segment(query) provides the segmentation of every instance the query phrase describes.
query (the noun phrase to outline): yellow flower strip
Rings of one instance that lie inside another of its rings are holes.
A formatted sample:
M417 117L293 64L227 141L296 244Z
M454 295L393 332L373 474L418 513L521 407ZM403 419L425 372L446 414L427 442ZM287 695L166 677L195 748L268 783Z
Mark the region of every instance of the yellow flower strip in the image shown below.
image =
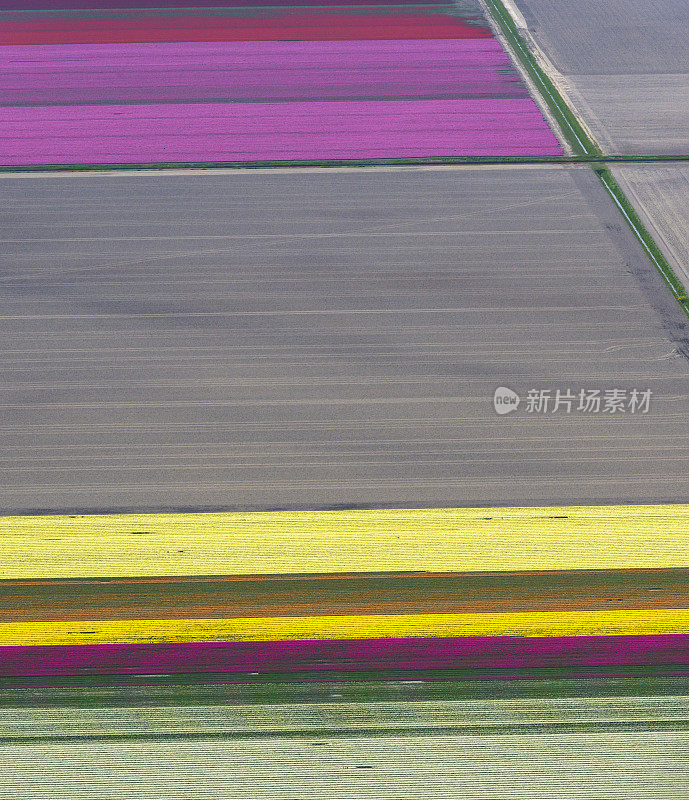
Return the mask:
M504 636L527 637L557 637L603 635L689 634L689 609L660 609L569 612L552 612L382 615L281 617L215 619L184 619L66 622L16 622L0 624L0 646L132 643L307 640L425 637L481 637Z
M0 517L1 577L7 579L38 578L300 574L411 571L493 571L689 567L689 505L652 506L586 506L568 507L276 512Z

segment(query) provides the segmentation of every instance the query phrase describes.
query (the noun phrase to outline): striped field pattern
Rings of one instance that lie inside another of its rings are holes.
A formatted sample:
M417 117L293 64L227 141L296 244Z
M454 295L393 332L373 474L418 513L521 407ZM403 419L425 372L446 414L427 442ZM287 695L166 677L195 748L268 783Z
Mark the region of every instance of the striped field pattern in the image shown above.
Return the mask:
M25 800L43 797L92 800L96 797L141 800L316 798L323 800L348 800L356 796L406 800L426 798L482 800L605 800L627 798L638 800L677 800L686 796L687 723L689 708L686 679L673 676L636 676L624 678L544 678L514 681L474 680L300 680L262 682L257 678L234 681L172 682L172 677L141 676L96 682L92 679L58 681L37 678L0 695L0 755L3 765L4 797Z
M331 672L410 670L509 670L524 674L540 669L627 668L687 667L689 660L689 507L682 506L609 507L136 515L1 518L0 527L7 579L0 584L0 672L1 676L154 673Z
M64 3L36 6L46 13L35 15L8 14L0 18L0 164L7 166L36 165L361 160L403 158L554 155L563 151L522 80L476 5L456 12L441 6L371 10L333 8L262 11L262 2L251 2L252 9L163 14L133 10L133 3ZM79 9L117 9L117 15L98 16Z

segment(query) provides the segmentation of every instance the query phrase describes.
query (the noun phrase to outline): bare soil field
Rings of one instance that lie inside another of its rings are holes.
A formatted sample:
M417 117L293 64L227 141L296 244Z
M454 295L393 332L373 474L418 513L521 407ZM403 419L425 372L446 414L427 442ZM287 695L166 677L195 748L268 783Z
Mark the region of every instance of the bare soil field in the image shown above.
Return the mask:
M563 78L559 85L563 89L597 141L604 153L615 155L680 155L689 152L689 74L647 75L574 75Z
M583 0L573 3L562 0L511 0L521 12L532 35L561 73L583 75L623 74L630 75L689 72L689 51L686 40L686 32L689 25L689 6L682 0L607 0L603 3L598 0Z
M680 154L689 152L689 48L686 40L689 27L689 6L679 0L643 2L639 0L613 0L603 3L594 0L572 3L567 0L513 0L527 23L529 34L559 75L553 76L588 126L606 154Z
M482 168L85 175L3 177L2 268L2 355L0 501L2 512L297 508L675 502L684 497L689 471L686 320L591 170L584 168ZM495 414L492 394L503 385L525 398L530 390L651 389L654 397L648 414L525 413Z

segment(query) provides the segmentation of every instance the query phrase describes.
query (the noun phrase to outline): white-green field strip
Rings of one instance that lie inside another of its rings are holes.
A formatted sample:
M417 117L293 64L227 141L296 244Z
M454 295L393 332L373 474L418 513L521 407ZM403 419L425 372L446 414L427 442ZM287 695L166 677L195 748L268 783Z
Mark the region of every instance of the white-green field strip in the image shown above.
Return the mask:
M681 800L689 791L686 762L689 757L689 739L684 731L479 735L433 735L330 738L326 735L312 740L276 738L229 740L223 737L189 741L134 742L102 741L0 746L0 763L4 779L0 794L2 800L103 800L150 800L162 798L177 800L347 800L354 798L408 800L432 797L441 800Z
M206 738L219 735L234 737L349 735L355 734L380 735L396 731L416 735L420 732L481 732L487 734L523 732L560 733L575 730L659 730L670 727L689 731L689 696L672 696L529 699L500 698L483 700L341 702L334 698L327 702L208 705L199 704L178 706L150 704L101 708L37 707L0 708L0 740L6 745L13 741L101 740L114 737L122 740L174 737Z

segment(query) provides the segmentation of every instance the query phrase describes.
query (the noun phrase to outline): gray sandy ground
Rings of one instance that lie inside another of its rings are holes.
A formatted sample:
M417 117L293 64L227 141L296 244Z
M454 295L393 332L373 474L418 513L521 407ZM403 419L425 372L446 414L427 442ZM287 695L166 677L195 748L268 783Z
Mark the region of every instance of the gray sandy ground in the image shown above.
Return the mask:
M689 153L689 73L683 74L649 75L575 75L564 78L561 85L573 106L585 121L605 154L624 155L680 155Z
M581 0L575 3L564 0L511 0L522 13L530 32L547 52L557 69L564 74L594 75L609 74L662 74L670 72L689 72L689 50L687 46L686 33L689 26L689 6L682 0Z
M685 501L689 469L686 320L590 170L583 168L272 172L2 178L0 357L0 508L7 513L128 510L498 505ZM528 414L523 410L498 418L491 404L497 386L508 386L524 397L530 389L652 389L652 408L647 415Z
M574 3L569 0L512 0L525 17L529 34L563 79L559 83L606 153L613 154L681 154L689 152L689 48L686 41L689 28L689 4L681 0L584 0Z
M219 738L191 741L110 742L96 739L89 742L0 745L0 758L4 779L0 797L15 800L30 798L88 800L107 798L174 798L216 800L251 797L278 800L361 798L437 798L443 800L557 800L570 797L579 800L633 799L681 800L689 791L686 763L689 752L689 740L683 731L650 732L487 735L352 736L340 739L321 737L308 740L278 738L234 740Z

